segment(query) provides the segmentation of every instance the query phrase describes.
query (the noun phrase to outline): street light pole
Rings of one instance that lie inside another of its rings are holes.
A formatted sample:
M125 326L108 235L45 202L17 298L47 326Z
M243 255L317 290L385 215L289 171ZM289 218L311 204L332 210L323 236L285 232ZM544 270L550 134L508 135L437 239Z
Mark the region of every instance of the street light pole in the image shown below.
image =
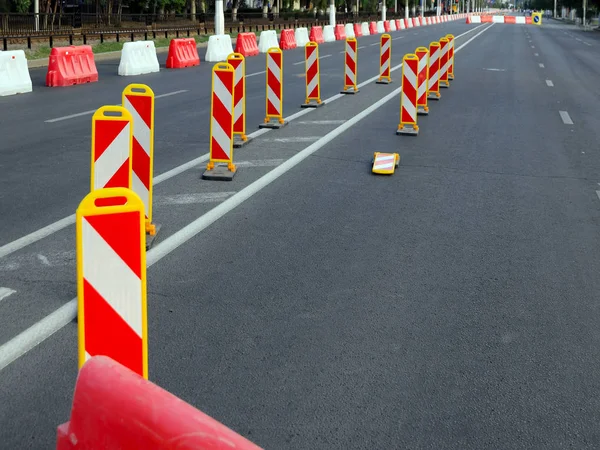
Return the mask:
M330 9L329 13L330 21L330 25L335 26L336 24L336 17L335 4L334 0L331 0L330 3Z
M215 0L215 34L220 35L224 35L224 19L223 0Z

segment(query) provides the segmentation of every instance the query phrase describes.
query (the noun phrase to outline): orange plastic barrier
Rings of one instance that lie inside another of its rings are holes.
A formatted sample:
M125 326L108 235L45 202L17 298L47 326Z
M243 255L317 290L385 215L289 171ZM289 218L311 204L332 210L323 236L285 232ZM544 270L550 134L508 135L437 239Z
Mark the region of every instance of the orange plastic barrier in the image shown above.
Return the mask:
M244 57L253 56L257 56L259 53L256 36L254 32L248 32L244 33L239 33L237 39L236 44L235 53L241 53Z
M91 46L87 45L78 46L56 47L51 50L46 78L46 86L53 87L61 87L98 81L98 75Z
M370 35L378 34L377 29L376 22L370 22L369 25L369 29Z
M60 425L57 430L57 450L134 449L190 450L194 449L215 450L219 449L260 450L256 445L210 417L166 391L105 356L95 356L86 362L79 374L76 384L70 422Z
M285 29L281 31L280 42L280 47L282 50L295 49L297 46L294 31L293 29Z
M516 24L516 16L505 16L504 18L504 22L508 24Z
M525 18L526 24L532 24L532 17L530 16Z
M361 37L363 36L362 32L362 28L360 23L356 23L353 25L355 37Z
M196 66L200 65L200 61L195 40L192 38L180 38L178 39L172 39L170 42L168 55L166 63L166 68L174 68L176 69Z
M383 21L384 29L385 33L390 32L391 29L389 21L385 20L386 21Z
M322 26L313 26L312 28L311 26L310 34L309 38L311 42L315 42L319 44L321 44L325 42L324 40Z
M345 28L343 24L338 24L335 26L334 33L336 40L345 40L346 38Z
M488 15L482 15L481 18L481 23L492 23L493 21L493 20L492 16Z

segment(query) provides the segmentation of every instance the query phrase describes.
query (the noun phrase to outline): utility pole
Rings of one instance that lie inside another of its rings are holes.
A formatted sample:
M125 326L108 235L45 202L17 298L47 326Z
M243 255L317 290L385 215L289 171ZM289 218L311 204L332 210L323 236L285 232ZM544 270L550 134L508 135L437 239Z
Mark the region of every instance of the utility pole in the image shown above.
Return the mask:
M583 26L585 30L586 24L586 14L587 4L587 0L583 0L583 6L582 4L583 9L582 20L583 22Z
M386 21L386 0L382 0L382 8L381 15L382 21Z
M224 17L223 0L215 0L215 35L224 35Z
M35 31L38 32L39 30L39 0L35 0L34 3L35 24Z
M409 18L408 7L409 9L409 4L408 0L405 0L405 19L408 19Z
M331 0L330 3L330 9L329 13L330 21L330 25L335 26L336 24L336 17L335 4L334 0Z

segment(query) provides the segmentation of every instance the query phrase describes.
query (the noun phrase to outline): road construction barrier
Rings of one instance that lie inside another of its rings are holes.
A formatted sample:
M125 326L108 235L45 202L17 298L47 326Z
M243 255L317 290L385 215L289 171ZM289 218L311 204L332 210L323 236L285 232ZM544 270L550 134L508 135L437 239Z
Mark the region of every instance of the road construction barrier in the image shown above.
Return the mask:
M516 24L516 17L514 16L505 16L504 21L507 24Z
M492 16L488 15L482 15L481 18L481 23L492 23Z
M243 55L244 57L255 56L259 55L259 50L257 44L255 32L239 33L236 42L235 53Z
M57 428L56 450L127 449L153 449L174 450L211 449L260 450L259 447L167 391L141 377L109 357L97 356L90 359L80 370L75 388L70 420Z
M317 107L323 104L320 97L320 82L319 55L318 44L312 42L305 45L305 61L306 83L306 100L302 107Z
M400 106L400 122L398 126L396 134L404 134L417 135L419 130L417 123L417 84L418 62L418 57L413 54L408 54L403 57L402 76L402 88Z
M441 22L440 16L436 16L435 18L435 22L436 24L440 24Z
M371 33L370 34L369 23L367 22L363 22L361 25L361 31L363 36L369 36Z
M428 115L429 111L427 103L428 70L428 49L424 47L418 47L414 54L418 57L417 76L417 115Z
M522 16L517 16L515 22L517 24L526 24L526 17Z
M118 76L134 76L151 73L159 72L160 68L155 48L154 41L139 41L135 42L127 42L123 45L120 62L118 69Z
M395 20L391 20L390 22L389 20L389 25L390 31L397 31L396 22Z
M175 69L191 67L200 65L200 59L198 54L196 41L192 38L179 38L170 40L169 50L166 62L166 67L170 69Z
M322 26L313 26L312 28L311 26L310 34L309 38L310 42L314 42L318 44L321 44L325 42L323 35L323 30Z
M354 32L354 28L353 24L349 23L346 23L344 29L346 38L347 37L352 37L352 38L356 37L355 33Z
M332 42L336 41L336 38L334 29L333 25L325 25L323 29L324 42Z
M46 86L53 87L61 87L73 85L89 83L98 81L98 75L91 46L87 45L79 46L56 47L51 50L46 78Z
M88 194L79 205L76 214L77 277L78 291L78 363L80 369L91 356L103 355L110 357L144 378L148 378L148 347L146 296L146 257L144 205L141 199L131 190L124 188L98 189Z
M405 24L404 20L400 19L397 19L396 22L396 26L397 30L404 30L405 28Z
M295 29L295 37L298 49L299 48L303 48L310 41L308 33L308 29L304 27L300 27Z
M234 148L242 147L248 140L246 133L246 116L245 111L246 103L245 98L246 94L245 89L245 60L244 56L238 53L233 53L228 56L227 63L231 65L234 71L233 105L233 126Z
M449 42L448 57L448 79L450 80L454 80L454 37L451 33L445 36L447 38Z
M213 35L209 37L207 49L205 57L205 61L210 62L218 62L225 61L229 54L233 53L232 41L230 35Z
M481 20L481 16L473 16L469 15L468 17L467 15L466 23L469 24L477 24L482 23Z
M357 72L358 48L356 38L347 38L345 46L345 61L344 82L343 94L354 94L358 92L357 79Z
M409 29L413 27L413 24L412 19L408 18L406 18L405 20L404 18L405 25L405 29Z
M378 34L378 30L376 22L373 22L373 21L369 23L369 29L370 35L373 35Z
M344 25L340 24L336 24L338 25L335 25L334 30L335 39L338 40L345 40L346 38L345 30Z
M297 46L294 31L293 29L285 29L281 31L279 43L279 47L283 50L295 49Z
M385 33L389 33L391 30L390 26L389 21L385 20L387 21L383 21L384 31Z
M144 204L146 233L152 236L156 235L156 228L152 221L152 211L154 139L154 112L155 96L150 87L142 84L131 84L125 88L122 94L122 105L131 115L133 119L132 145L131 158L132 171L131 188L140 198Z
M532 17L525 17L525 23L528 24L532 24Z
M6 96L24 93L32 92L32 82L30 76L26 57L23 50L16 50L14 51L6 51L0 52L0 96Z
M266 113L264 122L258 127L263 128L279 128L286 124L283 118L283 55L280 49L276 48L272 48L267 53L266 76ZM277 119L277 122L271 122L271 119Z
M392 82L391 77L391 46L392 40L390 35L386 33L381 35L380 42L380 74L376 84L388 84Z
M362 37L363 35L362 31L362 27L360 23L355 23L354 25L353 23L354 33L354 37Z
M376 24L376 32L379 34L385 33L386 32L385 28L383 24L383 21L377 21Z
M131 188L132 182L132 128L133 116L122 106L105 106L98 109L92 117L92 139L91 188L92 192L99 189L116 187Z
M448 60L449 42L446 37L443 37L439 40L440 44L440 61L439 82L440 88L449 88L448 71Z
M419 27L420 25L418 18L414 17L413 19L412 17L412 23L413 27Z
M266 30L262 31L259 37L259 42L258 47L260 53L267 53L269 49L275 47L279 48L279 43L277 39L277 35L275 30Z
M492 23L504 23L504 16L499 16L496 15L492 16Z
M538 25L538 26L542 25L542 13L540 12L535 12L531 14L532 24Z
M440 59L440 42L431 42L429 47L428 70L428 82L427 93L428 99L435 100L439 100L441 96L439 89L439 81Z

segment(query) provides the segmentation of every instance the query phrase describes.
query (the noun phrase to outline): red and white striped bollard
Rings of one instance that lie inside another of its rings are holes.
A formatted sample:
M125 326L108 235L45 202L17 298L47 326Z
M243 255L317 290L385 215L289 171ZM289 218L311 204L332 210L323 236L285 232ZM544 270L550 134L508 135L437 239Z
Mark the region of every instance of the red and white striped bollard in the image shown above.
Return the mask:
M354 94L359 92L357 84L357 74L358 52L357 40L354 38L347 38L345 45L345 59L344 82L344 86L342 94Z
M391 75L391 48L392 40L390 34L382 34L380 40L380 74L378 80L375 82L378 84L388 84L392 82Z
M453 34L449 34L445 36L449 40L448 63L448 79L450 80L454 80L454 42L455 40Z
M418 64L417 81L418 85L417 92L417 115L429 115L429 109L427 103L428 70L428 49L424 47L418 47L415 51L415 55L419 58Z
M233 119L234 123L233 128L234 143L233 144L234 148L240 148L247 144L249 140L246 134L246 126L245 71L245 59L243 55L239 53L232 53L227 58L227 63L233 67L234 71L234 89L233 93L234 99L234 115Z
M440 88L449 88L448 71L448 62L449 42L447 38L443 37L439 40L440 44L440 69L439 82Z
M417 135L419 130L417 123L417 82L418 64L419 60L417 56L413 54L408 54L403 57L402 78L402 87L400 107L400 123L395 134L402 134Z
M283 52L277 47L273 47L268 50L266 54L266 113L264 123L260 124L258 128L266 128L277 129L286 125L283 115ZM277 119L277 122L272 122L271 119Z
M439 42L431 42L429 47L428 70L428 82L427 95L429 100L439 100L441 96L439 88L439 80L440 58L440 46Z
M319 58L319 50L317 42L308 42L305 46L305 70L306 92L306 97L305 102L300 106L303 108L316 108L324 105L321 100L320 95L320 81Z

